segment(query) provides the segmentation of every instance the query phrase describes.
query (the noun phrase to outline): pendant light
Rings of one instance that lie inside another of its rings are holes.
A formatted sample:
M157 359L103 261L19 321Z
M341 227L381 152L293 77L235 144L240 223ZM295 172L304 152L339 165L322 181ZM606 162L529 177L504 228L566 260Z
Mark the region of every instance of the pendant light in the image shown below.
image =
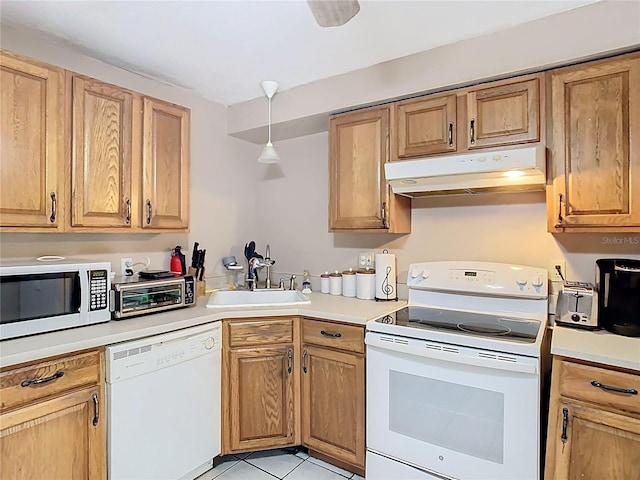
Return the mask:
M268 99L268 141L258 159L259 163L276 163L281 159L271 141L271 100L278 88L278 83L274 81L262 81L261 85Z

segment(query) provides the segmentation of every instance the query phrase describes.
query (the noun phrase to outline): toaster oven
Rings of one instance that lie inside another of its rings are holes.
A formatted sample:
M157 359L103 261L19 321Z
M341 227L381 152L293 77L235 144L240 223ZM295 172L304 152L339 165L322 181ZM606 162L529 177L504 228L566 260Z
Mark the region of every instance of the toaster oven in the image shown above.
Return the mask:
M152 280L130 277L125 277L116 281L112 282L110 294L110 308L113 319L121 319L141 315L160 312L178 308L188 307L196 304L195 283L193 276L187 275L177 277Z

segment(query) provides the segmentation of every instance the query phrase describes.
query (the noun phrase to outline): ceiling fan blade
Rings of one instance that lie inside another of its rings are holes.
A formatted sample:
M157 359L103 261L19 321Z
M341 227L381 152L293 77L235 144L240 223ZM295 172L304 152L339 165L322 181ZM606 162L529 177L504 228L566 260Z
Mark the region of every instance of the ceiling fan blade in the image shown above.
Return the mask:
M321 27L332 27L344 25L356 15L360 10L360 6L357 0L307 0L308 5L316 20Z

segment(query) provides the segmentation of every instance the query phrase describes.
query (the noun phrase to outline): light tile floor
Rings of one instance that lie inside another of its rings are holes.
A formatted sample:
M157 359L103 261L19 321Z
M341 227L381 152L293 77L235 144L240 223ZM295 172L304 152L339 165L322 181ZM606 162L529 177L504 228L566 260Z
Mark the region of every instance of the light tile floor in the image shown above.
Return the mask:
M295 480L343 480L347 479L364 480L362 477L309 456L305 452L294 449L281 449L275 450L262 451L239 455L229 455L222 458L222 462L195 480L272 480L276 479Z

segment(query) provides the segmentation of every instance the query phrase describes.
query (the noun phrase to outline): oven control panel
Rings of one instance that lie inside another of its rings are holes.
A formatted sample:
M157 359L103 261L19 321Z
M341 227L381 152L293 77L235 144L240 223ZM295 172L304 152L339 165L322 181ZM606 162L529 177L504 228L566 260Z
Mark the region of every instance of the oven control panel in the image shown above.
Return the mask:
M426 262L411 264L408 271L407 286L415 289L447 291L505 296L540 298L546 298L548 294L548 278L546 270L534 267L487 262L440 261L438 262Z

